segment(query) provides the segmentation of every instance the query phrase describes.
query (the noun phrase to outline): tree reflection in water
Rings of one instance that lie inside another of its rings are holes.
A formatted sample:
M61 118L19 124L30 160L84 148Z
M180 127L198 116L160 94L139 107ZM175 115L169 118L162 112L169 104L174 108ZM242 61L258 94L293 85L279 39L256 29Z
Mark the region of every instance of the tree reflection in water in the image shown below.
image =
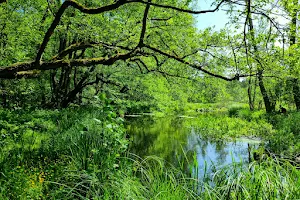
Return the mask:
M127 133L131 136L132 143L130 146L130 151L138 156L143 157L153 155L159 156L169 163L177 167L183 167L188 173L190 170L189 163L193 163L193 159L196 158L198 163L198 170L192 170L194 171L198 171L198 177L203 175L205 166L210 169L212 165L219 167L233 162L233 160L236 162L242 162L247 163L249 159L248 148L249 142L238 141L233 142L222 140L216 140L206 137L202 137L201 132L206 130L197 127L197 121L193 119L173 117L155 118L147 116L142 117L127 119L126 123Z

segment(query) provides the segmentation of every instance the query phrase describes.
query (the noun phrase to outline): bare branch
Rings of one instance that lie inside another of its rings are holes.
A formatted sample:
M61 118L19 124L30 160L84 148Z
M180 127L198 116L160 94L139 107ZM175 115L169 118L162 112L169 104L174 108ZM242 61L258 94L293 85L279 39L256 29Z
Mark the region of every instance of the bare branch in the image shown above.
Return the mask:
M216 74L205 69L203 68L205 67L194 63L191 63L182 59L178 57L167 53L160 50L156 48L145 44L144 46L149 49L160 54L168 57L178 61L183 64L185 64L191 67L201 71L214 77L222 79L228 81L238 80L239 78L244 76L246 75L240 75L236 74L235 76L230 78L217 74Z
M285 35L280 31L280 29L277 25L275 21L269 16L265 13L261 12L259 12L251 11L252 14L261 15L268 19L270 22L271 23L272 23L274 27L275 27L282 37Z
M165 77L173 77L178 78L185 79L193 81L196 79L188 77L177 75L179 74L172 74L159 70L152 70L149 72L155 72L160 74Z
M152 71L150 70L149 69L145 63L139 58L134 58L136 59L132 59L131 61L135 61L137 64L140 63L147 71L148 72ZM137 66L141 67L140 66L140 65Z
M139 42L137 46L138 47L142 47L144 42L145 33L146 31L147 21L147 17L149 12L150 6L151 0L148 0L149 3L146 6L144 13L144 15L142 23L142 28L140 37Z
M152 18L149 20L154 21L167 21L171 19L173 17L169 17L167 18Z
M103 46L108 48L115 49L120 48L120 49L132 51L130 48L118 45L113 45L108 43L102 42L79 42L81 43L76 43L71 45L64 50L62 51L57 55L52 58L53 59L55 60L60 59L69 54L70 53L74 52L78 50L84 50L88 48L91 48L99 46Z
M128 2L137 2L145 4L149 4L153 6L163 8L170 9L186 13L195 14L200 14L209 13L217 11L224 2L227 2L227 0L223 0L219 3L217 5L214 9L208 10L195 11L188 9L180 8L173 6L161 4L148 2L140 0L133 0Z

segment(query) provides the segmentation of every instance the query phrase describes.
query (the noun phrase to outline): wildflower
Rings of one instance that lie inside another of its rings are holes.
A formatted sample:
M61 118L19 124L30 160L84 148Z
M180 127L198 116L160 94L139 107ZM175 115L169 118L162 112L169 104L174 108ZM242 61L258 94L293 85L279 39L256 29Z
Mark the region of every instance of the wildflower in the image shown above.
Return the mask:
M39 175L39 183L43 184L42 183L44 182L45 178L45 173L43 172L42 171Z

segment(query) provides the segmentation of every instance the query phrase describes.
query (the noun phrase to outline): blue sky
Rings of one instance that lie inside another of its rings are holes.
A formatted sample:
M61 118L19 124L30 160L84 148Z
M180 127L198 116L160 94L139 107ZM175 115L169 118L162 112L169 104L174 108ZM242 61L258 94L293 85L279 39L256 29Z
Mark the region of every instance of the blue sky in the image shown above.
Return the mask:
M197 20L196 26L200 29L204 29L210 27L215 26L214 30L219 30L225 26L225 25L229 20L229 18L227 16L225 11L222 11L222 6L221 9L213 13L208 13L195 15L196 20ZM214 9L216 5L212 6L210 5L215 1L213 0L198 0L198 1L194 9L195 10L201 10Z

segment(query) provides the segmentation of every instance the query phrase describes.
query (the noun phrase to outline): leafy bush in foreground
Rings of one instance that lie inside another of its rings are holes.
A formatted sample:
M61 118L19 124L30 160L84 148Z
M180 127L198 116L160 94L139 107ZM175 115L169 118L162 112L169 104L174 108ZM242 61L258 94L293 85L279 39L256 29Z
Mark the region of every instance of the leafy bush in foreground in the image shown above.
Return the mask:
M298 155L299 157L300 147L300 128L299 124L300 120L300 113L298 112L291 113L285 114L280 114L274 115L269 117L269 120L273 125L276 130L275 134L271 135L270 137L266 138L269 141L267 147L269 150L279 155L284 156L293 157Z

